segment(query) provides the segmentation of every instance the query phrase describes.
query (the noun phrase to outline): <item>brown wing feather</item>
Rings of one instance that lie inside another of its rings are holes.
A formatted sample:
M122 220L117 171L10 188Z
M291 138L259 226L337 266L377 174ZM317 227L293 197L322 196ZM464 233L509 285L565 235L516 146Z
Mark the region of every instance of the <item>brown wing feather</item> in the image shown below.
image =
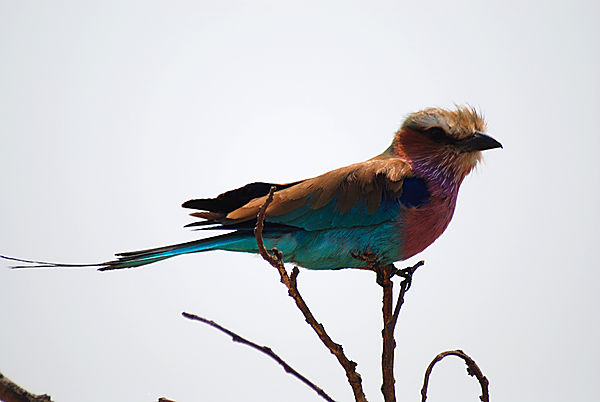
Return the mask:
M343 214L351 210L360 199L366 199L368 213L374 213L379 207L384 190L396 197L400 196L403 179L412 173L409 165L403 160L396 158L381 158L355 164L326 173L320 176L302 181L294 185L274 193L273 200L266 212L266 218L285 215L304 205L311 199L310 208L315 209L322 208L336 198L338 210ZM225 217L228 222L242 222L255 219L260 208L265 201L266 195L251 200L241 207L228 213Z

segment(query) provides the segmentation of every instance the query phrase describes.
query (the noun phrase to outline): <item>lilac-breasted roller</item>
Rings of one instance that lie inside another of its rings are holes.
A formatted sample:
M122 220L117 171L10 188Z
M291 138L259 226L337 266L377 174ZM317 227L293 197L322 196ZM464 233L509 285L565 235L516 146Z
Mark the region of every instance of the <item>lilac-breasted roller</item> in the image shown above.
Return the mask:
M465 177L481 159L481 151L502 147L498 141L485 134L485 123L474 109L459 106L454 110L431 108L409 115L395 135L392 144L383 153L368 160L331 171L316 177L287 184L276 184L257 182L224 193L215 198L195 199L183 203L183 207L199 210L190 215L203 220L187 225L203 229L224 229L229 233L190 242L151 249L117 254L117 259L103 263L81 265L38 263L42 266L96 266L103 270L137 267L179 255L214 250L258 253L257 246L253 232L259 211L271 187L275 187L272 202L266 210L263 237L267 249L277 247L283 254L284 260L309 269L365 268L368 263L357 257L365 253L374 254L381 265L406 259L422 251L443 233L452 218L460 185Z

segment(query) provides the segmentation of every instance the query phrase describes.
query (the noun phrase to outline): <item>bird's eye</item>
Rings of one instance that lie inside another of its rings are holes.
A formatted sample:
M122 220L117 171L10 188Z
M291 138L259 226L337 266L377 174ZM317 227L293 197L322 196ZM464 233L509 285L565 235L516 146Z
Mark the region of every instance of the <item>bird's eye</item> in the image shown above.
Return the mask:
M432 127L424 132L427 136L428 137L432 140L439 143L445 142L448 138L447 134L442 128L438 127Z

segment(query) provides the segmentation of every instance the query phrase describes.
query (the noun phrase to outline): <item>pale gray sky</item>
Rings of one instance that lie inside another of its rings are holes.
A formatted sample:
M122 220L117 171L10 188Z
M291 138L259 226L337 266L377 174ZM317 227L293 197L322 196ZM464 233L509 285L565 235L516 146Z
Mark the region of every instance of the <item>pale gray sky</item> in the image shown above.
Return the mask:
M486 152L485 161L463 184L453 222L440 240L406 264L425 259L427 265L417 273L398 324L396 374L399 400L418 400L424 369L441 350L460 348L473 356L489 378L494 401L582 401L595 399L600 336L597 249L600 215L597 118L600 110L600 5L594 1L317 2L257 1L103 1L0 1L0 221L0 254L68 262L93 262L110 259L113 253L191 240L199 235L181 227L191 221L179 204L190 198L212 196L254 180L293 181L375 156L386 148L406 114L427 107L469 103L483 111L491 134L503 143L505 149ZM205 400L317 401L317 395L268 359L208 327L181 318L182 310L206 316L278 352L283 358L339 400L352 399L343 371L306 325L271 267L255 256L216 252L177 258L140 269L103 273L90 269L11 271L0 261L0 371L32 391L50 393L56 401L152 401L163 395L181 402ZM380 291L371 273L351 271L319 272L302 270L299 285L318 318L357 363L370 400L380 400ZM429 401L477 401L478 387L459 361L447 360L433 374Z

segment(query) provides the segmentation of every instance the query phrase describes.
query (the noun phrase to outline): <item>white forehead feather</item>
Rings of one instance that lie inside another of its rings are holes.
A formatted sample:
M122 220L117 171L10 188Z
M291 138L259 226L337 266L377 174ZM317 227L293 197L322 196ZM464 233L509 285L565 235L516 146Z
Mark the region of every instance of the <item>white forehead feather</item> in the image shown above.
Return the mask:
M464 138L472 134L477 131L482 132L486 131L485 123L482 117L473 108L464 106L457 106L456 110L448 110L436 108L431 108L411 114L405 121L401 128L411 128L421 130L426 130L437 126L456 138Z

